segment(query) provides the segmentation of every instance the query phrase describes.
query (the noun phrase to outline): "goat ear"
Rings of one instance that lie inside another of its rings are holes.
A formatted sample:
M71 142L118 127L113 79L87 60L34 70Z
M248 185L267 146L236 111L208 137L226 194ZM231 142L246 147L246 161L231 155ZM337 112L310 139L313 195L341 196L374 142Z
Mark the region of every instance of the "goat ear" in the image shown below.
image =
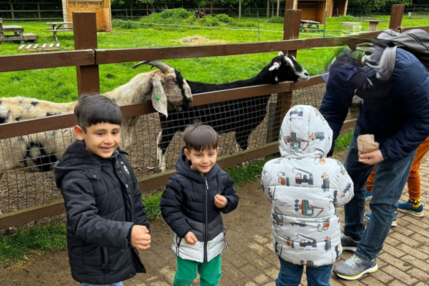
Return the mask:
M269 71L278 70L280 68L281 62L274 62L273 64L269 69Z
M157 76L155 76L151 78L152 84L152 96L151 98L154 109L160 113L166 115L164 116L168 117L168 104L167 97L164 91L162 84L160 80Z
M280 50L278 56L284 56L284 53L281 51Z

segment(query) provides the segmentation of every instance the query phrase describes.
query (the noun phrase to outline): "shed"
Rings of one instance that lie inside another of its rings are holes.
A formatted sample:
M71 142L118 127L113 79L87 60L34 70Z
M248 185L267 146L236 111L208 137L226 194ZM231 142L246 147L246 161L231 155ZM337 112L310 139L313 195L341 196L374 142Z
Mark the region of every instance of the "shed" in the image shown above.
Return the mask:
M321 22L319 23L324 24L324 20L325 10L327 13L327 17L340 16L346 16L347 10L348 0L294 0L294 9L299 9L303 12L301 18L304 20L311 20Z
M62 0L63 16L64 22L72 22L72 12L96 12L96 17L97 31L101 31L112 32L111 0Z

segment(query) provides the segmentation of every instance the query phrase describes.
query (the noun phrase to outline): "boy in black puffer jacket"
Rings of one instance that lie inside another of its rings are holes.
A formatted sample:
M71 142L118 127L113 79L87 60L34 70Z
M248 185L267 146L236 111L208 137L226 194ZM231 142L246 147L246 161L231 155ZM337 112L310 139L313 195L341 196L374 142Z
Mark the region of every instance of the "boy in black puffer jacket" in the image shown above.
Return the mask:
M101 95L83 96L79 98L78 105L74 108L78 124L73 128L78 140L68 147L61 160L56 162L54 169L56 184L60 188L64 198L67 215L67 234L69 261L73 278L84 286L92 284L121 286L123 280L128 279L145 270L138 253L137 249L144 250L150 247L149 225L135 176L124 152L118 147L120 142L121 114L119 106L108 98Z
M239 198L236 193L232 179L215 164L218 152L218 135L212 127L206 125L196 124L187 127L184 132L185 148L182 149L176 164L176 172L169 180L161 200L161 209L163 218L174 232L172 250L177 254L177 269L174 279L174 286L190 285L195 278L198 269L201 285L217 285L221 277L221 254L225 237L225 231L222 220L221 212L225 214L234 210L237 206Z

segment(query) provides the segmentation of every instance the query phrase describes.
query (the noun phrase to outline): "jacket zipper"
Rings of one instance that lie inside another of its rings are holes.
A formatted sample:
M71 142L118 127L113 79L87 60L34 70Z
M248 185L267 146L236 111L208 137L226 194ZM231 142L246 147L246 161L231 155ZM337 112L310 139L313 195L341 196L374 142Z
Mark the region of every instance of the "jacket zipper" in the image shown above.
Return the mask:
M102 256L102 267L103 273L107 274L106 273L108 272L108 267L107 269L109 260L108 257L108 252L106 248L104 247L101 248Z
M222 230L224 234L224 240L226 248L229 249L229 246L226 239L226 231L222 223L220 225Z
M206 186L205 197L205 228L204 247L204 262L207 262L208 257L207 253L208 235L208 196L208 191L209 189L208 184L206 178L204 178Z
M118 155L117 153L115 156L115 164L116 162L115 171L116 175L125 187L126 198L129 202L130 206L130 213L131 217L130 218L131 222L134 222L134 208L132 195L130 195L129 185L128 185L126 181L125 184L121 177L117 172L118 165L120 170L122 168L121 165L118 160ZM121 158L119 158L120 160L124 160Z

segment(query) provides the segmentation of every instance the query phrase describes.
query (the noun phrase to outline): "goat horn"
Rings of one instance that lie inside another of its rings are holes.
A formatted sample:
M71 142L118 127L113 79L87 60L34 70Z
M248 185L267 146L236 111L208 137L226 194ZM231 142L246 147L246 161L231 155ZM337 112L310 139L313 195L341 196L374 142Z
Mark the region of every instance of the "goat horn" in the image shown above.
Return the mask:
M145 64L157 67L159 69L164 73L165 73L171 69L172 69L169 65L158 61L143 61L133 66L133 69L141 65Z

